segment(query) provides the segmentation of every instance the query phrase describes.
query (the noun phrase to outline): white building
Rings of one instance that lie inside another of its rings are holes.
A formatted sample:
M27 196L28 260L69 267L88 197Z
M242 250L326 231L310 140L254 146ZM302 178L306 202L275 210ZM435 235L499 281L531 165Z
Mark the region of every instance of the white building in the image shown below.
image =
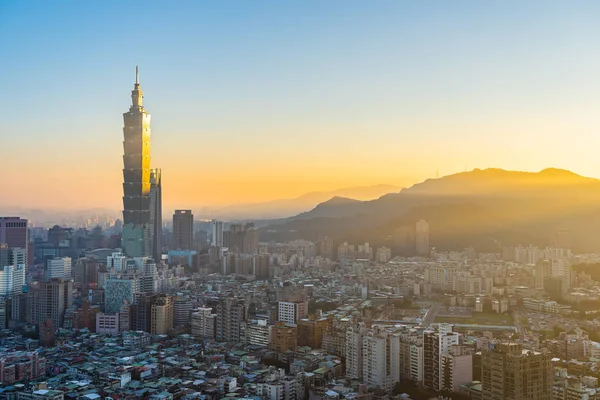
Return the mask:
M410 376L411 380L418 382L423 382L423 346L416 344L410 344Z
M119 332L119 313L110 314L100 313L96 313L96 333L102 334L106 334L117 335Z
M126 267L127 262L127 258L124 254L119 252L116 252L111 255L107 257L107 269L113 269L116 271L121 271L125 269Z
M16 265L10 265L2 267L0 265L0 297L17 295L22 293L26 278L26 268L25 264L20 264Z
M199 310L191 314L191 334L195 337L201 339L214 339L215 337L216 314L212 314L212 308L200 308Z
M48 281L54 278L64 279L68 280L72 278L72 261L70 257L63 257L61 258L54 258L46 260L46 263L44 273L44 279Z
M223 222L221 221L213 220L211 226L212 224L212 232L211 245L214 247L223 247Z
M280 301L278 304L278 321L283 322L287 324L295 325L299 319L306 317L308 314L308 306L305 301L297 302L289 302Z
M362 352L363 370L363 380L365 384L387 390L392 390L399 380L400 372L400 339L399 335L389 333L382 329L375 329L363 336L363 348Z

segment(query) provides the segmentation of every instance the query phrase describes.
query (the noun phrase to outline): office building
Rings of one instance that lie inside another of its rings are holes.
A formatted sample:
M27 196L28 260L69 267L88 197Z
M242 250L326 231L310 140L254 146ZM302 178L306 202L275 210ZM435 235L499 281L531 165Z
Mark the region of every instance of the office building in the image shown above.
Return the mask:
M180 326L185 325L189 326L191 321L191 314L193 306L191 297L182 295L180 294L173 299L173 311L174 315L173 320L174 326Z
M9 297L16 296L23 292L23 287L25 286L26 274L26 266L22 263L17 265L7 265L3 267L0 266L0 299L4 296Z
M176 210L173 216L173 249L182 250L192 250L193 246L193 221L194 223L193 215L191 210Z
M120 252L115 252L107 257L107 270L122 271L127 268L127 263L128 257L124 254Z
M45 282L41 282L31 287L27 294L27 308L26 312L28 322L35 324L41 324L51 319L53 326L57 329L63 326L63 323L66 309L72 306L73 302L72 291L73 293L73 282L60 279L52 279L51 281Z
M483 351L481 361L482 399L487 400L522 399L534 400L553 399L553 369L550 355L547 351L541 352L523 349L522 344L512 343L492 343L489 348Z
M202 307L196 311L191 314L191 333L195 338L205 340L215 340L216 320L217 315L212 313L212 308L208 307Z
M154 299L151 306L151 328L149 334L165 335L169 333L173 328L174 306L172 297L167 295L161 294Z
M429 238L430 240L429 231L429 226L428 222L424 220L419 220L416 224L415 238L416 254L420 256L429 256L430 252L430 247Z
M120 319L119 314L120 313L112 314L96 313L96 333L101 334L105 334L116 335L120 332L119 323Z
M211 242L211 246L216 247L223 247L223 222L221 221L213 220L211 223L212 231Z
M151 254L154 259L157 263L160 263L162 256L162 175L160 169L150 169L150 215L151 237L151 245L152 249Z
M24 248L12 247L4 243L0 243L0 267L11 265L15 266L18 265L27 265L27 249Z
M150 176L150 169L151 131L150 127L151 115L143 108L143 93L140 87L137 66L134 88L131 93L132 104L128 112L123 114L124 125L123 129L124 139L123 144L124 152L123 161L124 165L123 172L123 227L121 243L125 254L131 257L152 256L152 231L150 211L150 191L151 187Z
M0 217L0 243L6 244L11 247L27 248L29 242L28 237L28 221L19 217Z
M46 259L45 263L44 274L44 280L48 281L55 278L68 280L72 279L72 261L70 257L62 257L58 258L50 258Z
M130 305L134 303L135 296L139 291L139 283L136 278L131 279L114 277L110 277L106 280L105 287L106 298L105 307L105 313L118 313L124 304L128 304Z
M29 247L28 220L17 217L0 217L0 245L5 244L11 248L18 248L25 249L27 257L25 264L28 265L32 265L33 261L33 255L28 251Z
M78 258L73 269L73 277L75 285L85 290L97 288L98 284L99 270L100 266L98 260L91 258L84 258Z

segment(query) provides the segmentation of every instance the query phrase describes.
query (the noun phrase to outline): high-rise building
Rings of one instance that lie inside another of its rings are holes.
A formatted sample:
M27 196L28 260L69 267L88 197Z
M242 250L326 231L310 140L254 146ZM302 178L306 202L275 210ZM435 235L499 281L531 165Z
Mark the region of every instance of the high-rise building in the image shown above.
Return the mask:
M522 344L512 343L492 343L489 349L483 350L481 361L482 399L487 400L521 399L540 400L553 398L553 369L550 355L547 351L541 352L523 349Z
M333 316L326 318L318 318L312 317L300 319L297 324L298 332L298 346L308 346L314 349L318 349L322 348L323 336L328 333L329 333L332 327Z
M27 250L29 245L28 226L28 221L19 217L0 217L0 244L5 244L12 248L21 248ZM27 259L25 263L26 265L30 265L33 261L33 254L27 254Z
M271 328L270 342L270 346L271 350L279 353L283 353L289 350L294 350L297 346L297 328L294 326L290 326L282 322L278 322L273 326Z
M105 285L105 291L106 295L105 310L106 313L118 313L124 304L133 304L136 295L139 291L139 283L137 279L107 278Z
M427 330L423 332L423 366L424 370L423 379L424 386L437 391L441 390L443 383L443 366L442 359L444 354L448 354L454 345L459 345L459 334L452 331L452 325L442 324L431 330Z
M191 297L179 294L178 296L173 299L173 314L174 312L173 322L174 326L180 326L185 325L189 326L191 321L192 301Z
M285 301L279 301L278 304L278 321L286 323L295 325L299 319L306 317L308 314L308 306L306 301L289 302Z
M232 343L239 343L241 339L241 326L246 316L246 307L243 299L232 297L227 297L219 302L217 306L216 338L218 341Z
M203 307L192 313L191 320L191 334L196 338L206 340L212 340L215 338L216 320L216 314L212 314L212 308L208 307Z
M151 169L150 174L150 213L151 235L152 256L158 264L160 263L162 255L162 178L160 169Z
M25 264L19 264L17 265L7 265L3 267L0 266L0 298L4 296L9 297L16 296L23 292L23 287L25 286L26 270Z
M173 216L173 248L180 250L192 250L193 244L193 215L191 210L176 210Z
M27 248L28 242L28 221L19 217L0 217L0 243L4 243L11 247Z
M429 226L428 222L424 220L419 220L416 224L415 245L416 243L416 254L420 256L427 256L430 254L429 233Z
M27 265L27 249L23 248L19 248L11 247L4 243L0 243L0 268L4 266L10 265L14 266L19 265Z
M363 337L363 352L362 356L363 366L363 380L366 385L391 391L399 380L400 374L400 339L399 335L387 332L383 329L373 329Z
M445 391L454 392L459 392L460 386L473 381L473 348L457 345L453 345L449 352L442 355L441 362L441 389Z
M46 259L45 263L44 276L44 280L48 281L55 278L69 280L72 278L72 261L70 257L62 257L58 258L50 258Z
M213 220L211 224L212 228L212 233L211 246L216 247L223 247L223 222L221 221Z
M73 302L72 291L73 293L73 282L60 279L52 279L51 281L45 282L41 282L37 285L31 287L27 294L27 321L34 324L41 324L49 320L53 322L54 327L58 328L62 328L66 309L72 306Z
M152 256L152 231L150 209L150 194L151 184L150 179L151 143L150 139L151 133L150 125L151 115L143 108L143 93L140 87L137 66L136 69L136 80L131 94L132 104L128 112L123 114L124 124L123 132L124 136L123 145L124 149L123 190L123 220L122 247L126 255L131 257Z
M99 269L100 265L96 259L83 257L78 259L77 260L75 265L73 268L73 274L74 282L76 285L84 290L95 288L98 286Z
M151 328L149 333L153 334L162 335L168 334L173 328L174 306L172 297L164 294L160 294L153 300L151 307Z

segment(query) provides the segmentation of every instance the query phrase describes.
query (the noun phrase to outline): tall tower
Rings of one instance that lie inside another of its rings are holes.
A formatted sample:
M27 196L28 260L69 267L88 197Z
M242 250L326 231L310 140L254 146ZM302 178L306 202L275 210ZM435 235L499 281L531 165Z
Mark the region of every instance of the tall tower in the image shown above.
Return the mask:
M156 262L160 264L162 252L162 192L161 169L151 169L150 181L151 185L150 192L150 212L152 235L151 245L152 247L152 255Z
M193 247L193 215L191 210L175 210L173 217L173 249L186 250L191 250Z
M150 168L150 123L151 117L142 106L143 93L139 85L138 70L136 66L136 80L131 94L132 104L128 112L123 114L124 124L123 132L124 136L123 146L124 150L123 160L124 164L123 175L123 221L122 246L126 255L133 257L152 256L152 246L151 239L152 231L150 211L150 190L151 186L150 177L151 173Z

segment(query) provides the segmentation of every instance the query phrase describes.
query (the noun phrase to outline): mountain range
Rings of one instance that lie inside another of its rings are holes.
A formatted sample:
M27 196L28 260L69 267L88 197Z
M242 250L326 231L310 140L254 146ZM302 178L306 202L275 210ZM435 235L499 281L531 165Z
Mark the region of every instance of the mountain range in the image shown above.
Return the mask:
M384 195L375 200L359 201L342 197L335 197L291 218L273 220L260 240L304 238L317 241L327 235L338 242L347 241L355 244L367 241L374 245L398 246L398 238L415 226L416 220L425 219L430 223L430 244L441 250L461 250L470 246L481 251L497 251L501 245L528 245L549 246L555 244L557 233L567 231L573 251L600 251L600 180L581 176L566 170L551 168L535 173L495 169L475 170L428 180L397 192Z
M385 194L401 190L401 187L392 185L382 184L378 185L349 187L330 191L316 191L305 194L296 198L275 200L257 203L235 204L225 207L211 210L205 209L200 212L202 214L208 214L213 218L224 220L270 219L277 218L288 217L314 207L321 203L333 198L340 196L346 197L357 200L369 200L378 198Z

